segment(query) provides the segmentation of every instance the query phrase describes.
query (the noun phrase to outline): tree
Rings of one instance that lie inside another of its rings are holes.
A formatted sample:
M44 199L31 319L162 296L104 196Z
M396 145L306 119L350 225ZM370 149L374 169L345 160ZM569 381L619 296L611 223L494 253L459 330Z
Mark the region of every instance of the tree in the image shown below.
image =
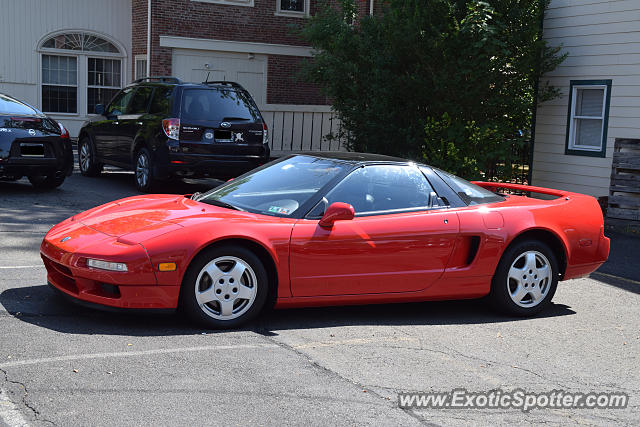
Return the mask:
M511 172L513 144L521 144L530 130L536 83L541 75L555 68L565 58L540 38L540 25L548 0L388 0L382 14L353 20L357 9L356 0L341 0L336 4L325 3L301 30L301 35L315 50L314 57L303 70L304 77L320 86L330 99L343 127L338 137L345 139L349 150L382 153L420 160L472 179L499 168L503 177L508 178ZM545 86L539 89L538 100L546 100L557 96L556 88Z

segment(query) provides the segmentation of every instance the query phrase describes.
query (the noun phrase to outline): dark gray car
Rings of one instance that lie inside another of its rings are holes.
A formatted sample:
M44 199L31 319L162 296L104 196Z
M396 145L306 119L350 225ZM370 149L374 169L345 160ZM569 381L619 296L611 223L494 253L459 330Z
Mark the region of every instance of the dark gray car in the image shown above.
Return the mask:
M48 117L37 109L10 96L0 93L0 180L17 180L26 175L35 188L49 189L56 188L62 184L67 176L71 175L73 168L73 154L68 132L62 124Z

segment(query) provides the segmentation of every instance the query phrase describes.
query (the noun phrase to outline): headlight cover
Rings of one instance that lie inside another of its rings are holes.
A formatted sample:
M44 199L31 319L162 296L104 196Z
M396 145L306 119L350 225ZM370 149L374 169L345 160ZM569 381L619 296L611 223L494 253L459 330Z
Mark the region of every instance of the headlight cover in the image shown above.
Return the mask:
M112 262L94 259L88 258L87 261L87 266L98 269L111 271L122 272L127 272L128 270L127 265L124 263Z

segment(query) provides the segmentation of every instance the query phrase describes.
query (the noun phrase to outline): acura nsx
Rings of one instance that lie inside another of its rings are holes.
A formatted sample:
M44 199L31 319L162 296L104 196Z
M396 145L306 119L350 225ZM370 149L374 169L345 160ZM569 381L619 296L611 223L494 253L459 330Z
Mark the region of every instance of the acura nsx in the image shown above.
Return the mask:
M210 328L233 328L255 317L268 304L276 308L331 305L365 304L487 297L495 307L511 315L531 316L548 306L560 281L585 276L599 267L608 257L610 242L604 234L602 211L594 197L558 190L504 183L471 183L439 169L405 160L378 155L354 153L304 153L281 158L200 195L143 195L117 200L76 215L51 228L40 246L49 284L67 296L89 305L125 309L181 309L191 318ZM500 189L520 191L521 195L501 194Z

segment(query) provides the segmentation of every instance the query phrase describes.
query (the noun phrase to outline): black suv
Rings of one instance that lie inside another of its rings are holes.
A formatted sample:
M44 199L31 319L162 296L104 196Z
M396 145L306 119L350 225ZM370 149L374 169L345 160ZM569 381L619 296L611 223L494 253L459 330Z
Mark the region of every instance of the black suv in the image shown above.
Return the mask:
M107 107L97 103L95 111L99 116L84 125L79 134L78 150L80 171L85 177L100 174L104 163L134 170L137 188L144 193L150 191L156 182L174 177L208 177L226 179L239 175L268 161L270 153L268 145L268 130L259 110L249 93L237 83L223 81L197 83L184 83L174 77L151 77L137 80L116 94Z

